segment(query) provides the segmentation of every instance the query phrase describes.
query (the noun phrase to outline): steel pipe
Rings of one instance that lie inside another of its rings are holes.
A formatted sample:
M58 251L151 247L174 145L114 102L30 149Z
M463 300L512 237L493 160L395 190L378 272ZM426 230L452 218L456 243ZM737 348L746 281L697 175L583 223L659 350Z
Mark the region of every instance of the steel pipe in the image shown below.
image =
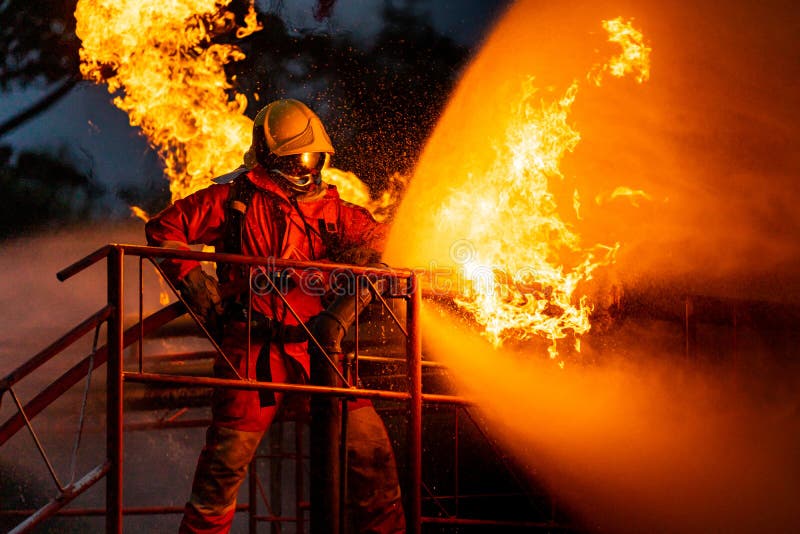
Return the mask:
M68 487L56 497L50 501L9 532L9 534L20 534L29 532L41 522L54 515L64 506L83 493L104 476L109 470L110 464L107 462L96 467L90 471L75 483Z
M60 271L56 274L57 278L62 282L82 271L108 256L108 255L112 249L112 245L105 245L97 250Z
M124 372L123 376L125 381L141 383L155 383L202 387L228 387L249 390L267 390L296 393L306 393L329 396L342 396L346 397L403 401L408 400L409 394L402 392L307 385L266 382L191 376L171 375L148 373Z

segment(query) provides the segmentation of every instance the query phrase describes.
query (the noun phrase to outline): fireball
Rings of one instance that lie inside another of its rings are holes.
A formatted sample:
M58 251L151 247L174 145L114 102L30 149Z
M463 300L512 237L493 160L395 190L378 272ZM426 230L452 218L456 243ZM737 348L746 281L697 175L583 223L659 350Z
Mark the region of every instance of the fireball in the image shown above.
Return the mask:
M607 31L608 41L623 50L608 61L591 66L584 78L591 83L582 85L575 77L561 94L553 87L538 87L536 78L528 77L515 104L502 114L504 128L494 138L490 148L482 153L460 153L467 175L448 179L460 186L434 188L411 196L409 209L430 208L435 222L426 251L438 251L437 260L454 264L459 282L453 299L482 329L482 334L497 347L508 341L540 337L549 341L548 351L551 358L559 356L559 340L568 340L573 350L580 351L580 338L591 329L590 316L592 309L587 297L579 292L581 284L591 279L596 268L612 264L621 244L615 242L586 245L572 223L561 210L555 189L564 178L561 162L580 143L581 135L569 119L572 107L579 94L602 84L607 74L614 78L630 74L639 84L649 79L649 49L642 34L623 18L597 22ZM618 187L610 198L628 194L634 198L647 196L628 187ZM580 193L575 189L570 200L576 218L580 219ZM441 258L442 238L450 240L449 257ZM433 166L451 171L454 165L434 162ZM395 247L391 253L401 257L409 255ZM447 145L448 140L435 138L434 142ZM430 172L424 166L417 175ZM491 129L487 127L485 135L490 138Z

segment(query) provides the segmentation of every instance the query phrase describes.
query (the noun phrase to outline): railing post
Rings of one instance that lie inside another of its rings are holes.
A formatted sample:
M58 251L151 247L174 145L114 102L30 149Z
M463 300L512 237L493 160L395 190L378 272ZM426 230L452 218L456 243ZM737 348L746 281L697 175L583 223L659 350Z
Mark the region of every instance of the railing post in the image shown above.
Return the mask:
M407 346L409 393L410 394L408 428L409 464L408 487L409 495L408 502L407 533L412 534L418 534L421 530L422 447L422 361L420 320L421 302L421 293L416 275L412 275L408 280L407 321Z
M340 501L340 470L339 443L344 437L341 426L341 413L342 401L337 397L330 397L312 394L310 402L311 417L310 422L310 457L309 461L310 473L310 534L344 534L339 531L340 523L339 518L343 505ZM322 386L335 386L337 378L333 371L315 347L310 347L311 359L311 384ZM342 356L332 352L331 357Z
M107 457L110 467L106 482L106 533L117 534L122 532L123 473L122 406L122 363L124 346L123 271L124 250L113 245L109 250L107 261L107 285L108 303L112 308L108 319L107 338L108 353L107 368L107 401L106 405L107 415Z
M295 429L295 458L296 456L295 468L296 516L297 520L296 525L296 534L305 534L305 523L304 519L305 509L304 503L305 499L304 484L304 474L303 453L304 449L303 436L303 423L297 420L294 425Z

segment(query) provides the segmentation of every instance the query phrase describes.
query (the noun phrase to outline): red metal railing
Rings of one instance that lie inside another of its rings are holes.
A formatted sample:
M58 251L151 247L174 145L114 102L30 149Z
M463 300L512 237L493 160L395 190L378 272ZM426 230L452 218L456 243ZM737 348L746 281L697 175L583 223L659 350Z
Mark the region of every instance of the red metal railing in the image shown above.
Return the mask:
M407 392L361 389L345 383L342 387L330 387L238 380L144 372L142 361L142 338L186 312L185 302L176 302L146 317L142 313L142 259L177 258L267 267L271 269L317 269L325 273L344 266L319 262L305 262L166 249L131 245L106 245L57 274L62 282L105 258L107 265L107 305L0 381L0 394L9 391L17 402L18 412L0 427L0 446L25 425L35 435L31 420L63 393L102 364L107 362L107 411L106 460L77 482L62 486L51 469L60 491L58 496L19 525L13 532L25 532L52 515L103 477L106 476L106 532L121 532L123 513L165 512L159 507L128 509L123 508L123 395L126 382L280 391L351 398L383 399L407 403L408 409L408 511L408 532L419 532L422 524L421 501L422 473L422 403L467 404L466 400L454 396L423 394L420 328L419 324L421 297L415 274L409 270L345 266L359 280L391 278L395 281L405 281L405 292L392 297L406 300L406 324L402 325L381 295L375 291L376 298L390 313L406 337ZM96 333L104 321L107 326L106 344L72 367L24 406L17 399L13 389L16 383L94 329ZM139 257L139 322L125 331L123 323L125 313L124 290L124 259L127 255ZM139 342L139 366L135 371L124 369L123 350L135 342ZM253 516L251 524L257 519L276 520ZM84 510L88 515L98 511ZM356 348L359 334L356 329Z

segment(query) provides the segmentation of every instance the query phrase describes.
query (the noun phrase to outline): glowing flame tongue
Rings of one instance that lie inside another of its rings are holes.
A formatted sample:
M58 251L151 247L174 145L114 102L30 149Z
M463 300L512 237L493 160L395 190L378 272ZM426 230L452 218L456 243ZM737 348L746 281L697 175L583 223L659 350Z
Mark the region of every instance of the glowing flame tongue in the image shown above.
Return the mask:
M650 69L650 56L651 48L645 45L642 33L634 28L630 22L626 22L621 16L613 20L603 21L603 27L609 34L609 42L616 43L622 47L622 52L603 65L594 69L590 78L599 86L602 82L602 74L609 71L612 76L619 77L629 74L634 75L637 82L642 83L649 79Z
M131 125L138 126L158 150L165 164L173 198L178 198L208 185L209 179L237 167L249 143L251 121L243 115L247 99L238 92L229 97L231 86L225 77L224 64L245 57L237 47L227 44L209 44L211 37L235 27L232 14L224 10L230 0L79 0L76 10L76 32L82 41L81 71L86 78L99 82L106 82L117 106L128 113ZM239 28L238 36L257 30L252 4L244 28Z
M558 215L555 199L548 187L549 179L561 176L558 164L566 153L574 149L581 137L567 122L568 113L576 94L578 84L573 84L560 101L539 105L535 102L536 90L530 85L517 115L521 119L508 129L507 138L493 169L486 176L474 176L461 193L454 195L442 209L441 218L448 225L463 225L467 219L466 241L458 243L459 250L453 249L451 255L462 264L465 278L473 282L456 301L485 326L487 336L496 344L509 337L525 338L539 334L552 340L551 355L556 356L555 340L566 337L570 332L579 335L589 330L588 311L583 301L572 303L572 294L578 282L587 278L597 265L592 252L587 252L582 263L569 271L559 264L559 259L573 253L581 253L579 238ZM601 262L610 261L609 250L604 250ZM474 191L479 191L484 201L475 202Z
M340 196L348 201L368 209L377 221L382 222L391 218L395 208L401 197L410 177L396 173L388 177L386 185L381 195L376 198L372 198L368 186L353 173L330 167L322 170L322 177L325 182L336 186Z
M536 335L551 339L550 357L558 356L557 340L570 337L579 351L580 336L590 329L589 315L591 308L584 297L574 295L579 283L590 279L595 268L612 262L619 245L583 247L577 234L560 218L555 197L550 191L549 181L562 177L560 166L562 158L578 144L581 135L569 125L567 118L579 86L575 81L560 99L550 103L542 101L530 79L523 98L492 168L484 175L469 177L459 193L454 193L442 207L438 219L445 234L465 236L451 248L451 256L461 267L466 284L455 301L484 326L486 335L496 346L510 338L523 339ZM643 46L641 34L621 19L603 22L610 35L609 41L623 45L623 53L606 65L595 67L590 79L599 85L605 72L615 76L634 72L638 81L645 81L649 73L649 48ZM580 204L577 190L572 198L576 211Z
M77 32L82 41L81 72L85 77L99 83L106 82L116 106L128 113L131 125L139 126L163 159L173 201L208 185L211 178L238 168L251 141L252 121L243 115L247 105L246 97L234 91L224 72L225 64L245 58L239 47L228 44L210 44L213 36L234 31L238 39L260 29L252 1L242 27L236 27L233 14L225 10L231 0L79 0L76 10ZM406 177L394 176L389 178L389 187L382 197L372 199L366 186L353 174L331 169L325 171L325 180L338 185L342 198L367 207L380 219L389 215L405 185ZM142 219L141 209L133 212Z

